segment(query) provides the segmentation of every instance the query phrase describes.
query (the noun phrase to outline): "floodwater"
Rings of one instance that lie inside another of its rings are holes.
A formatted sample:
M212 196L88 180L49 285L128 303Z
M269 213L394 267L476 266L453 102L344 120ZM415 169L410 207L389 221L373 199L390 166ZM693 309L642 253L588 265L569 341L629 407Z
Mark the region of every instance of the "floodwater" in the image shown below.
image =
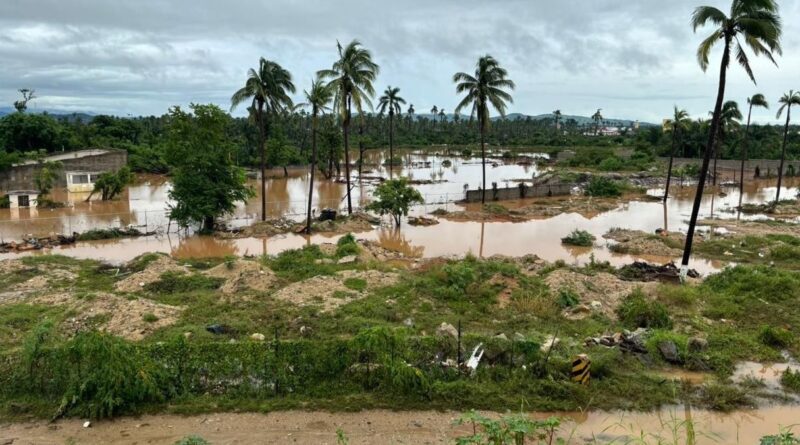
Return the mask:
M302 445L336 444L336 429L341 429L352 445L408 443L453 443L454 438L471 434L471 426L453 424L461 415L455 412L370 410L350 413L336 413L305 411L283 411L264 414L250 413L224 413L189 416L161 415L93 422L90 428L83 428L81 419L61 420L52 425L45 421L4 425L0 429L0 441L13 439L14 445L75 443L86 444L171 444L189 435L197 435L217 445L267 443L290 443ZM800 408L793 406L771 406L757 410L722 413L694 409L689 405L669 407L648 413L590 411L571 413L532 413L531 417L542 418L557 416L565 418L560 435L569 444L668 444L683 445L738 444L747 445L758 444L761 437L774 434L797 423L800 418ZM494 418L498 414L484 413Z
M469 222L440 220L439 224L425 227L404 225L400 230L389 227L388 218L384 225L356 235L410 255L426 257L475 255L485 257L496 255L518 256L535 254L548 261L562 260L572 264L585 264L593 259L619 265L639 259L655 262L667 262L675 258L615 254L608 250L602 235L612 228L619 227L653 232L658 228L684 230L691 211L694 187L676 184L672 188L673 196L665 207L661 202L631 201L609 211L586 214L570 213L522 222ZM167 216L169 182L163 177L143 176L117 200L84 202L89 194L69 194L63 191L54 192L54 199L70 203L68 207L54 210L0 209L0 236L3 240L18 239L28 233L39 234L80 232L91 229L134 225L145 231L157 231L159 235L130 239L83 242L55 249L54 253L121 263L145 252L165 252L181 258L232 255L251 255L272 254L311 243L334 242L339 236L286 234L268 238L251 238L224 240L187 234L169 223ZM476 189L481 182L480 159L401 151L405 166L393 168L393 175L409 177L426 199L426 204L412 208L413 215L427 214L439 207L453 212L465 207L453 202L462 199L465 187ZM300 219L304 216L309 182L305 169L290 169L288 178L280 171L271 172L267 184L267 216ZM531 179L543 170L534 162L538 154L530 153L515 159L492 158L487 163L487 183L497 182L499 187L513 185L517 180ZM358 170L352 171L354 207L368 202L379 176L388 177L388 170L382 166L385 153L372 150L365 159L362 182L357 181ZM738 205L738 187L709 188L701 206L701 217L736 218L731 209ZM326 180L318 174L314 192L314 208L332 207L344 210L346 186L342 180ZM760 203L773 199L775 192L774 180L753 180L746 183L743 202ZM243 226L259 219L261 197L257 196L238 207L227 223L231 226ZM559 241L575 228L585 230L597 236L596 246L589 248L566 247ZM720 263L696 259L691 266L704 273L720 269ZM782 196L795 196L798 178L786 178ZM505 201L504 205L511 207L525 205L520 201ZM652 189L647 192L658 197L664 190ZM257 192L261 188L254 178L251 183ZM556 207L560 198L552 198Z

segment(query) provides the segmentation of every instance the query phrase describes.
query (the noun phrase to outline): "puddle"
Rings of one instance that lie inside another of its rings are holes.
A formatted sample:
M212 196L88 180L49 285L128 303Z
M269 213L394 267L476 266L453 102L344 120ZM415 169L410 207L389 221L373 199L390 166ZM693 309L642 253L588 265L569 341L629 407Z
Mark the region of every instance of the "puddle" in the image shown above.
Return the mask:
M767 389L776 390L781 389L781 376L787 369L800 370L800 366L796 363L762 363L746 361L738 364L737 365L732 376L733 381L738 382L742 382L748 379L755 379L763 382ZM800 416L797 420L800 421Z

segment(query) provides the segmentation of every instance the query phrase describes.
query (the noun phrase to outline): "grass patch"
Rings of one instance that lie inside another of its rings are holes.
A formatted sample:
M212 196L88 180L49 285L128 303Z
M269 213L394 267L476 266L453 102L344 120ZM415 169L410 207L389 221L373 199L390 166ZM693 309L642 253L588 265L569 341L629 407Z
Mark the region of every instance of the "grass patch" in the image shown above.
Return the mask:
M623 191L623 187L617 182L608 178L600 176L593 176L583 191L586 196L599 197L618 197L622 195Z
M665 306L659 302L648 300L640 289L636 289L624 299L622 303L617 310L620 320L626 327L633 328L643 327L644 328L650 328L671 329L673 325L669 312Z
M206 276L198 274L186 274L178 272L167 272L162 274L159 281L147 284L144 288L147 292L163 294L185 293L206 290L216 290L224 281L224 279Z
M348 278L344 280L344 285L348 288L352 290L359 291L364 291L367 286L366 280L359 278Z
M596 239L595 236L586 231L582 230L574 229L570 234L565 237L561 239L562 244L585 247L591 247Z

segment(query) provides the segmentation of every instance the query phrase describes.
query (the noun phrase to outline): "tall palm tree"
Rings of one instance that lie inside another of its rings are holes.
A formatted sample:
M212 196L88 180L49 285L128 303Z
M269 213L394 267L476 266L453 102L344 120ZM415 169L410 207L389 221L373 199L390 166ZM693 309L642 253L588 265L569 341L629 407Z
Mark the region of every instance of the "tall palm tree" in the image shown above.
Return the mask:
M288 93L294 93L295 89L290 72L285 69L275 62L263 58L259 60L259 70L252 69L248 70L248 77L244 86L233 94L231 98L231 111L244 102L250 101L254 116L259 130L261 187L262 208L261 217L263 222L266 218L266 187L265 168L266 148L268 120L270 116L292 107L292 100Z
M438 108L435 104L430 111L432 115L432 125L435 129L435 126L438 114Z
M791 106L800 106L800 92L796 92L793 90L788 91L790 92L784 94L779 101L781 105L777 113L776 118L780 118L784 109L786 109L786 121L784 129L784 136L782 146L781 160L779 165L778 174L778 179L775 203L776 206L779 201L786 150L788 132L790 121Z
M413 104L410 104L407 110L407 116L409 123L409 127L410 129L413 124L415 113L415 109Z
M763 94L758 93L747 99L748 107L748 113L744 139L742 143L742 156L740 170L739 199L739 208L741 208L742 203L744 180L744 168L748 155L749 135L749 131L751 120L751 116L753 107L762 107L768 110L769 106L767 100Z
M439 118L441 122L444 122L446 120L446 116L445 109L443 108L439 110Z
M390 179L392 178L393 162L394 162L393 151L393 119L395 114L401 114L401 104L405 104L406 102L399 94L400 88L388 86L383 95L379 98L378 111L382 114L388 111L389 121L389 142L390 148L389 167ZM413 112L413 105L411 105L408 110Z
M364 48L359 41L353 39L344 49L337 40L339 59L333 64L331 69L318 71L318 75L330 80L329 85L335 91L334 106L340 116L344 140L345 168L347 195L348 213L352 215L352 207L350 177L349 139L349 130L353 106L358 113L362 113L365 105L372 109L371 98L375 94L373 83L379 71L379 66L373 61L370 51Z
M716 186L718 175L717 165L719 157L723 148L727 132L734 127L739 125L738 121L742 119L742 115L738 107L738 103L735 101L727 101L723 104L720 116L718 134L714 152L715 152L714 161L712 181L712 185Z
M311 234L311 220L313 193L317 156L317 144L318 116L328 110L328 105L332 100L334 93L332 89L319 76L312 81L311 88L304 91L306 101L305 105L311 107L312 133L312 153L310 167L310 180L308 200L306 233Z
M603 119L603 117L601 113L602 108L599 108L591 117L592 119L595 123L595 135L596 137L599 133L599 126Z
M668 120L666 123L672 131L672 148L670 154L666 184L663 201L665 204L668 198L673 164L679 133L682 133L687 130L691 122L687 111L682 109L680 111L675 105L674 110L673 118Z
M474 76L460 71L453 76L457 93L467 93L455 109L456 114L466 107L472 107L471 116L477 115L480 133L482 164L482 203L485 203L486 187L486 166L485 137L490 125L489 109L490 105L502 116L504 117L508 103L513 103L513 98L506 90L513 90L515 86L514 82L507 77L507 71L500 66L499 62L488 54L480 58L477 63Z
M559 121L561 118L562 114L559 108L558 110L553 111L554 121L554 127L556 132L558 132L559 128Z
M732 48L735 44L736 59L754 83L755 79L744 47L739 39L740 36L747 47L751 49L756 56L763 55L774 63L773 53L781 54L780 38L782 25L778 12L778 6L775 0L732 0L730 11L728 15L715 7L703 6L696 8L693 14L691 23L695 31L709 22L718 27L699 45L697 56L701 69L707 71L711 50L717 42L723 42L723 51L720 67L718 90L711 126L701 168L699 181L692 209L681 266L681 279L685 278L691 253L692 243L711 155L719 127L725 91L727 70L730 63Z

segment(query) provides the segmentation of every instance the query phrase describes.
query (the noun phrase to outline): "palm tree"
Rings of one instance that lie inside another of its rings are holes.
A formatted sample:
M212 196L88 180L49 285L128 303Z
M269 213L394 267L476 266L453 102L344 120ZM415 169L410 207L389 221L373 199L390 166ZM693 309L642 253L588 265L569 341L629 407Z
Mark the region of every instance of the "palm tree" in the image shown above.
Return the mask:
M742 115L738 107L738 103L734 101L726 101L723 105L720 116L719 127L719 132L714 152L715 152L712 181L712 185L716 186L718 176L717 163L724 144L725 138L728 130L738 125L737 121L742 119Z
M445 109L443 108L439 110L439 117L441 122L445 122L446 118L446 116Z
M407 110L407 115L409 123L409 129L413 123L415 114L415 109L413 104L410 104Z
M266 217L266 185L265 170L266 132L269 116L279 112L286 108L292 108L292 101L288 94L296 91L293 83L291 74L277 63L263 58L259 60L259 70L249 69L248 76L244 87L235 92L231 98L231 111L244 102L250 100L253 113L259 131L262 210L261 217L263 222Z
M555 131L558 132L559 128L559 121L562 115L560 109L556 109L558 110L553 111Z
M781 105L777 113L776 118L780 118L784 109L786 109L786 121L784 129L784 136L782 146L781 160L779 165L778 174L778 179L775 203L776 207L779 201L786 150L788 132L790 120L791 107L800 105L800 92L796 92L793 90L788 91L790 92L784 94L779 101Z
M430 111L432 115L432 124L434 128L436 123L438 112L438 108L435 104Z
M603 119L603 117L601 113L602 108L599 108L591 117L592 119L595 123L595 135L596 137L599 133L599 126Z
M672 133L672 149L670 153L670 158L668 168L668 172L663 202L666 203L669 191L673 162L676 150L676 143L678 139L678 133L686 130L690 124L691 121L686 110L679 110L676 105L674 108L674 114L672 119L667 120L666 124L668 125Z
M744 177L744 171L745 163L748 157L749 131L751 120L751 116L753 107L762 107L768 110L769 106L767 100L763 94L758 93L747 99L748 107L748 114L746 128L744 138L742 145L742 157L740 171L739 198L739 208L741 209L743 193Z
M685 279L691 254L692 243L711 155L719 127L726 83L726 74L730 63L732 47L735 43L736 59L754 83L755 79L745 49L739 39L739 36L756 56L764 55L774 63L772 52L780 54L781 21L778 12L776 0L732 0L729 16L715 7L707 6L698 7L693 14L691 23L695 31L709 22L717 26L710 36L700 43L697 53L698 61L702 70L707 71L711 50L718 41L724 44L720 68L718 90L711 126L701 168L699 181L692 209L681 266L681 278Z
M395 114L401 114L401 104L405 104L406 102L403 98L399 96L399 88L388 86L383 95L379 98L378 111L382 114L388 111L389 121L389 141L390 149L389 166L390 180L392 177L392 173L394 160L393 153L393 119ZM409 112L413 111L413 105L410 105Z
M477 63L474 75L461 72L455 74L452 79L456 84L456 93L467 93L455 109L456 114L468 106L472 108L471 116L477 114L480 133L482 164L482 203L485 203L486 177L486 166L485 137L490 125L489 106L491 105L503 117L508 103L513 103L513 98L505 89L513 90L515 86L514 82L507 78L507 71L500 66L499 62L489 54L480 58Z
M331 79L329 85L335 91L334 106L340 116L344 140L345 168L347 195L348 213L352 215L352 206L350 180L349 138L349 129L353 106L358 113L362 113L365 105L372 109L370 98L376 93L372 85L379 71L379 66L373 62L370 51L362 47L360 41L354 40L343 48L337 40L339 59L333 64L331 69L318 71L318 75L324 78Z
M312 153L310 167L310 180L308 200L306 233L311 234L311 219L314 181L317 157L317 145L318 115L328 110L328 104L332 99L334 93L329 85L325 84L323 79L318 76L316 79L312 80L311 89L303 91L307 102L305 105L311 107L312 133Z

